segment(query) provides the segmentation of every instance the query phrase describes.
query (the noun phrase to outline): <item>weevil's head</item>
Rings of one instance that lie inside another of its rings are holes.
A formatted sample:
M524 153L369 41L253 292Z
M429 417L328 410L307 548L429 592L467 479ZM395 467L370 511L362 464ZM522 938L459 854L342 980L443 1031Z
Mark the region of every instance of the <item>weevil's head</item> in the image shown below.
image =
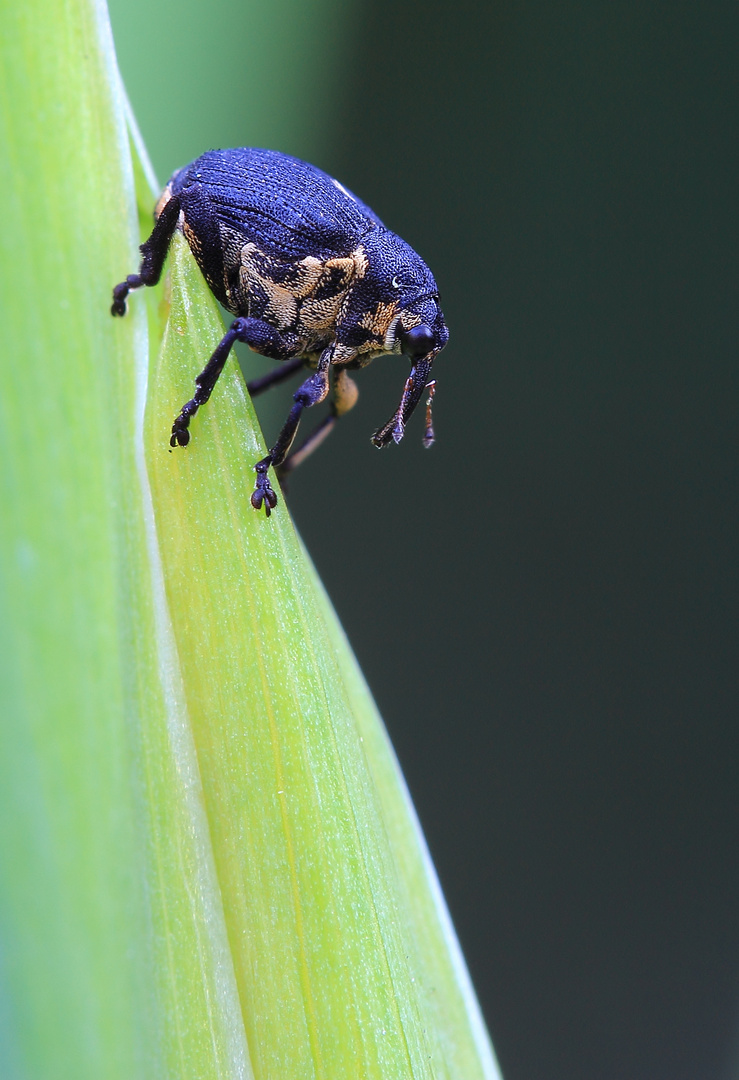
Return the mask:
M417 405L428 383L434 359L448 342L449 334L441 309L437 284L429 268L411 247L394 234L385 233L381 250L372 261L374 282L380 303L392 311L392 317L386 327L383 345L386 352L402 353L411 359L412 366L399 406L392 418L372 436L373 443L379 448L402 439L406 422ZM424 444L428 446L433 442L429 406Z
M401 352L413 360L428 357L430 361L441 351L448 342L449 334L441 309L438 294L434 293L412 301L406 306L401 307L396 321L392 328L394 351Z
M393 313L384 328L384 351L402 352L413 359L430 354L436 355L446 345L449 335L440 307L438 287L430 269L417 253L397 235L385 230L378 230L368 247L369 262L367 280L376 301L378 315L382 312Z

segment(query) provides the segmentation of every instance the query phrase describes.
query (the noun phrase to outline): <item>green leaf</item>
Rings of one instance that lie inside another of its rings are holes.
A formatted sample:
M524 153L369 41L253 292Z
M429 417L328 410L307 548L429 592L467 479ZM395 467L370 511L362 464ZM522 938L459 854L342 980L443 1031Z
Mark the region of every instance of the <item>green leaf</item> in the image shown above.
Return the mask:
M282 501L269 519L250 508L254 463L265 451L236 361L230 360L211 400L193 422L191 445L169 452L168 429L223 330L214 302L181 236L173 242L171 287L132 296L126 319L110 318L110 288L136 266L137 209L148 205L151 179L132 127L133 161L105 14L91 2L34 0L2 15L1 137L8 215L3 232L0 291L7 390L0 400L0 547L0 852L0 1066L7 1077L316 1078L493 1078L498 1072L412 808L371 697Z

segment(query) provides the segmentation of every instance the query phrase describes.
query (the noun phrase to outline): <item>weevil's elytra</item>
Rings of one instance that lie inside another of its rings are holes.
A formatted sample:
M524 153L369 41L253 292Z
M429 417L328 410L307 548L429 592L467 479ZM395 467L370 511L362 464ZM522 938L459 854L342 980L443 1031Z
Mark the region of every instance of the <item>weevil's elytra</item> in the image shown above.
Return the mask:
M430 407L436 383L429 383L432 362L450 336L441 311L436 283L428 267L410 246L386 228L374 212L337 181L311 165L275 151L243 148L208 152L172 176L155 208L155 228L142 247L141 269L113 289L112 315L124 315L130 290L158 283L174 230L181 229L207 282L220 304L237 316L196 381L196 393L173 422L169 445L185 447L190 440L189 421L210 396L234 342L243 341L260 354L281 361L280 368L247 385L253 396L306 367L311 373L295 393L289 415L268 455L254 466L257 476L252 505L269 513L278 501L267 476L270 465L285 473L304 460L330 432L338 417L351 409L357 400L357 386L347 372L363 367L380 354L405 353L413 362L397 409L389 421L375 432L371 441L380 448L402 439L407 422L429 384L424 446L434 442ZM303 410L324 400L332 390L331 412L297 450L289 454Z

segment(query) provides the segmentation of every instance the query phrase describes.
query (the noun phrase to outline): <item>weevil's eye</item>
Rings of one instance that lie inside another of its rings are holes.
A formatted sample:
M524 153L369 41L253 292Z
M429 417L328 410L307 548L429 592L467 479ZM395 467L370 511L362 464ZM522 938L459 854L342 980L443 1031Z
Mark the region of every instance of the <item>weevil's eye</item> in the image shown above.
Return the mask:
M424 323L407 331L400 328L398 334L403 353L412 358L420 357L431 351L434 345L434 334L430 327Z

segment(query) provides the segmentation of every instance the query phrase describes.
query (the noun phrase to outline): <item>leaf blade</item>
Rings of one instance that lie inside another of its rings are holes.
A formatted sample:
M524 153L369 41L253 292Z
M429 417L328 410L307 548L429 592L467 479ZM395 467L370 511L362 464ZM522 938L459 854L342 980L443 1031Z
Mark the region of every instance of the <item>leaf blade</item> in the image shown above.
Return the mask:
M430 1033L429 1020L439 1023L450 1005L457 1025L465 1010L436 898L423 898L425 929L433 940L433 963L410 932L419 888L429 892L429 880L394 762L375 709L281 503L269 519L251 509L252 466L265 452L239 372L230 359L213 396L194 419L189 447L169 452L167 437L173 417L191 393L191 380L223 335L219 317L182 237L173 242L172 309L163 347L153 372L147 424L147 447L168 596L187 695L245 1026L256 1076L296 1075L322 1077L350 1075L359 1060L365 1077L452 1076L463 1062L466 1075L495 1076L491 1055L481 1064L485 1040L469 1021L452 1038ZM445 979L442 1006L431 1011L429 993L419 993L418 981L431 974Z

